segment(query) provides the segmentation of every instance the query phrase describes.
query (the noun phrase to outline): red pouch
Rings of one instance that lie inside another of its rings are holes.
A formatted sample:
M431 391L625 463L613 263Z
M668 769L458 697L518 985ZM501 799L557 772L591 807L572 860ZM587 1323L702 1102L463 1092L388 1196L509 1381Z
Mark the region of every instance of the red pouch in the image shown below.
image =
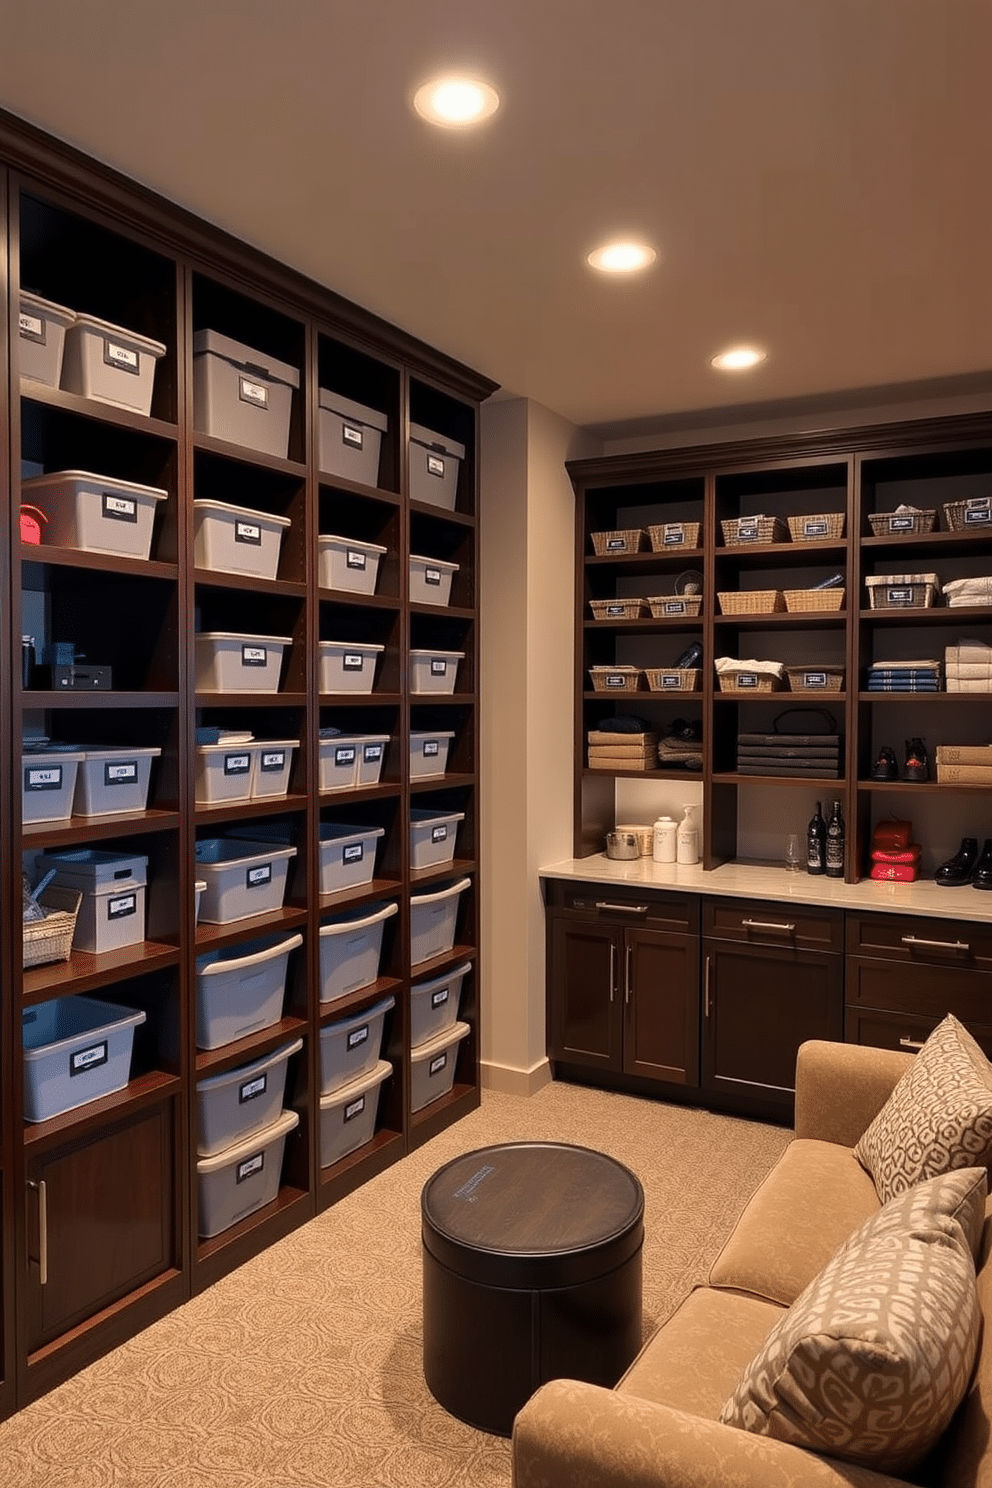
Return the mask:
M901 882L912 882L916 880L918 875L918 864L875 863L870 871L869 877L874 880Z
M910 843L907 847L899 849L892 849L873 846L871 853L872 862L886 864L914 864L918 862L921 851L921 845L916 843Z
M874 829L872 842L873 847L879 847L891 849L908 847L913 833L910 821L894 820L879 822Z

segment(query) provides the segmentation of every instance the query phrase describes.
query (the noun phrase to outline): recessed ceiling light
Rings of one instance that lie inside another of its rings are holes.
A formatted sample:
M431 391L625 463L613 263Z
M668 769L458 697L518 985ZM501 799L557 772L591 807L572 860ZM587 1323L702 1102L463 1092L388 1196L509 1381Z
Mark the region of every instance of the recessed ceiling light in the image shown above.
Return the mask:
M587 255L587 261L590 266L604 273L623 274L635 272L646 267L656 260L657 254L655 249L644 243L628 240L619 240L601 246Z
M742 346L729 349L711 358L711 365L718 370L738 371L752 368L765 360L767 354L758 348Z
M413 102L417 112L429 122L444 127L466 127L480 123L494 114L500 105L499 95L491 85L477 78L466 76L447 75L425 82L415 93Z

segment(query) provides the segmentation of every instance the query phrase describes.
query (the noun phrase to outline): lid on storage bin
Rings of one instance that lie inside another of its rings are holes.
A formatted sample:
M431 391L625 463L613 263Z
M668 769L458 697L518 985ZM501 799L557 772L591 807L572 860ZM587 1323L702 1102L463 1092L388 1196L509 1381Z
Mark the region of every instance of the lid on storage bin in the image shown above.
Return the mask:
M287 1059L301 1050L303 1046L303 1038L299 1038L292 1043L281 1047L262 1057L250 1064L238 1066L215 1075L207 1077L196 1082L197 1092L207 1092L254 1077Z
M324 388L319 388L319 407L342 415L346 418L369 426L385 432L388 426L388 418L386 414L345 397L340 394Z
M455 735L454 730L412 730L409 736L411 743L415 741L427 741L435 739L453 739Z
M120 326L86 314L77 313L75 317L74 328L91 330L103 336L111 336L116 340L122 340L130 343L137 349L157 359L163 357L166 352L166 346L162 343Z
M213 641L226 641L245 642L251 644L266 644L287 646L291 644L292 637L264 635L251 635L244 633L212 632L196 632L196 638Z
M280 382L293 388L298 388L300 380L299 369L210 329L204 329L194 333L194 355L214 354L241 370L273 382Z
M112 1027L118 1029L138 1026L146 1021L146 1011L76 995L52 999L22 1011L22 1036L25 1058L29 1062L41 1055L47 1056L78 1044L80 1039Z
M419 1063L427 1061L463 1039L470 1033L470 1025L461 1021L457 1021L449 1027L444 1029L422 1044L412 1047L410 1053L411 1063Z
M137 496L156 501L167 500L168 492L164 489L147 486L139 483L79 470L66 470L34 476L21 481L22 494L51 490L76 482L99 487L100 491L125 493L131 496Z
M464 811L448 812L431 808L411 808L409 812L410 825L425 825L432 822L440 823L455 822L464 820L465 815Z
M43 852L36 855L36 866L43 872L54 867L63 879L84 879L90 883L118 883L144 876L148 863L148 855L132 854L127 855L96 849L76 849L47 853Z
M76 315L74 311L26 290L22 289L20 293L20 315L29 315L33 312L45 319L58 322L65 327L75 323ZM32 334L21 325L20 335Z
M218 950L205 953L196 958L197 973L201 975L217 975L229 972L237 967L262 964L286 954L302 945L303 941L302 934L297 933L288 937L260 937Z
M162 752L161 748L156 746L97 746L83 745L84 756L87 761L113 760L125 758L158 758Z
M321 822L319 832L320 841L338 841L342 844L370 837L375 838L381 838L384 834L384 828L371 826L356 826L348 824Z
M348 1104L382 1083L393 1072L391 1062L384 1060L379 1060L372 1069L349 1083L338 1087L332 1092L320 1096L320 1106L322 1112Z
M461 459L465 457L465 446L445 435L435 432L424 426L412 423L409 427L409 436L411 441L447 455Z
M355 642L328 640L322 640L318 643L321 648L326 647L349 651L379 653L383 652L385 648L384 644L361 641Z
M381 555L387 552L386 546L362 540L330 534L318 534L318 549L335 546L343 548L349 548L375 554Z
M427 567L436 568L443 570L448 570L454 573L458 571L459 565L453 562L419 555L409 554L409 560L411 564L421 564Z
M203 864L216 864L226 862L252 860L267 857L291 857L296 855L296 847L271 844L268 852L260 851L263 844L253 847L248 837L223 839L219 838L198 840L195 845L195 857L197 862Z
M197 498L192 503L194 511L216 511L226 516L230 515L273 525L278 527L287 528L291 526L291 519L286 517L258 510L254 508L244 507L208 498Z
M275 1122L231 1146L210 1157L199 1158L197 1162L197 1172L199 1176L208 1176L245 1159L284 1137L299 1124L299 1114L292 1110L284 1110Z
M420 649L412 648L409 653L411 657L422 657L444 659L453 658L459 660L463 659L466 654L462 651L449 651L437 649Z

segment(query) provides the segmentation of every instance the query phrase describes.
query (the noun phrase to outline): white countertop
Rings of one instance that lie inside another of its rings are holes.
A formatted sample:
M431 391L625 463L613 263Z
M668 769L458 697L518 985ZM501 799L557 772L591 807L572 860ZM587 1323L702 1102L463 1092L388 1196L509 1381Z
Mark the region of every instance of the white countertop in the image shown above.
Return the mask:
M769 865L730 863L706 872L701 866L659 865L648 856L632 860L611 860L600 852L585 858L567 860L539 868L540 877L606 884L624 884L722 896L803 903L838 908L918 914L936 918L992 923L992 892L976 890L970 884L957 888L938 887L931 879L903 884L864 880L854 884Z

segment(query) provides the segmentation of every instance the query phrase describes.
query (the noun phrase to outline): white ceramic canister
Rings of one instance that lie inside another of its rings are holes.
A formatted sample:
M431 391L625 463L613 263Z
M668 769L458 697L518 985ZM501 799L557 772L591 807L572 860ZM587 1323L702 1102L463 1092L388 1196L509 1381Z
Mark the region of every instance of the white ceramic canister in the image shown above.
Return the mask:
M675 863L677 856L677 824L671 817L663 816L656 820L653 831L653 861L661 863Z

